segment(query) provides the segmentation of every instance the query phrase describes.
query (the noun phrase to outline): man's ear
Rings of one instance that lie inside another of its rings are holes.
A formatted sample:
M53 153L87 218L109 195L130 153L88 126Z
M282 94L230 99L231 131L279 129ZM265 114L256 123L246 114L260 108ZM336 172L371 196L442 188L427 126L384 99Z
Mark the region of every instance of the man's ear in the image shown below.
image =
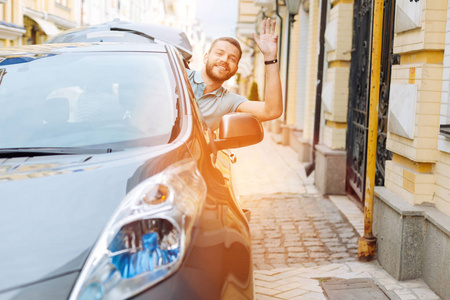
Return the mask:
M203 61L205 65L209 56L209 54L207 51L204 55L203 60Z

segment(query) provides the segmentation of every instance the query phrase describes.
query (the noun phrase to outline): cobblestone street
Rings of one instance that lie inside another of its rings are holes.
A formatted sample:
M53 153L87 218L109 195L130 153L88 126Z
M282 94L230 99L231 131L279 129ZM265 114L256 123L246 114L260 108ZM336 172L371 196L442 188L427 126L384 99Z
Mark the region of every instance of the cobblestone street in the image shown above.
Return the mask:
M297 160L297 154L292 148L278 144L272 140L272 133L266 133L266 137L260 144L235 150L237 162L233 167L233 182L242 207L251 211L250 226L251 230L256 300L275 299L327 299L321 286L321 282L331 279L345 279L368 278L373 280L389 299L401 300L414 299L433 300L440 299L421 279L398 281L391 277L375 260L367 263L357 261L358 238L363 234L363 213L345 196L322 196L314 186L314 173L306 177L303 164ZM372 296L368 295L363 300L372 300Z
M357 246L358 234L347 220L329 200L316 195L306 194L297 196L282 194L268 197L264 196L243 197L244 206L252 211L251 220L252 244L253 256L255 268L264 270L276 268L295 267L309 267L326 264L353 261L357 258Z

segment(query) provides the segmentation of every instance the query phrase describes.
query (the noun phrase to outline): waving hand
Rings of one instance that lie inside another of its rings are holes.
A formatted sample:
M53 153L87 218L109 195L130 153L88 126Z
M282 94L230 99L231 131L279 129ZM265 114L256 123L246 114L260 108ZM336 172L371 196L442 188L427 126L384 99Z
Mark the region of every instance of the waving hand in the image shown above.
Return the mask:
M270 60L277 59L278 43L278 35L275 30L276 26L276 21L269 18L262 21L260 25L260 34L258 37L254 32L253 35L254 39L258 47L264 56L266 60Z

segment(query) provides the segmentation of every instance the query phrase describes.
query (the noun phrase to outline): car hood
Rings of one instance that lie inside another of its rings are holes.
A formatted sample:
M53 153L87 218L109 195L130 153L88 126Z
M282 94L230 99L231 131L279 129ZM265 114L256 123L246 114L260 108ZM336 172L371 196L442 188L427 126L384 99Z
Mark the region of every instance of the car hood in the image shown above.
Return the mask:
M73 155L6 159L0 159L0 235L2 242L0 249L0 292L9 290L80 270L86 258L110 217L129 190L143 180L163 170L167 165L181 157L179 147L172 147L171 151L156 146L153 150L137 150L97 155Z

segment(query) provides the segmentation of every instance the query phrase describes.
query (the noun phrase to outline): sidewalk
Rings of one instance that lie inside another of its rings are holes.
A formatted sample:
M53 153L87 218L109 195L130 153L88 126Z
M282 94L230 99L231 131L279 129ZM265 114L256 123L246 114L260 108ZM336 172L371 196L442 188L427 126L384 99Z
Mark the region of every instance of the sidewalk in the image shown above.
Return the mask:
M323 197L314 186L314 174L306 177L303 163L298 161L296 152L290 147L277 144L271 138L272 133L266 131L266 138L257 145L234 150L238 161L233 167L233 181L242 206L252 211L250 223L252 238L252 248L254 265L255 291L257 300L272 299L326 299L321 285L340 279L370 278L388 296L384 299L421 299L428 300L441 299L420 279L399 282L392 278L376 261L365 263L357 261L357 239L363 234L364 216L357 206L345 196L337 196ZM350 297L330 297L330 299L355 299ZM376 299L369 295L360 299Z

